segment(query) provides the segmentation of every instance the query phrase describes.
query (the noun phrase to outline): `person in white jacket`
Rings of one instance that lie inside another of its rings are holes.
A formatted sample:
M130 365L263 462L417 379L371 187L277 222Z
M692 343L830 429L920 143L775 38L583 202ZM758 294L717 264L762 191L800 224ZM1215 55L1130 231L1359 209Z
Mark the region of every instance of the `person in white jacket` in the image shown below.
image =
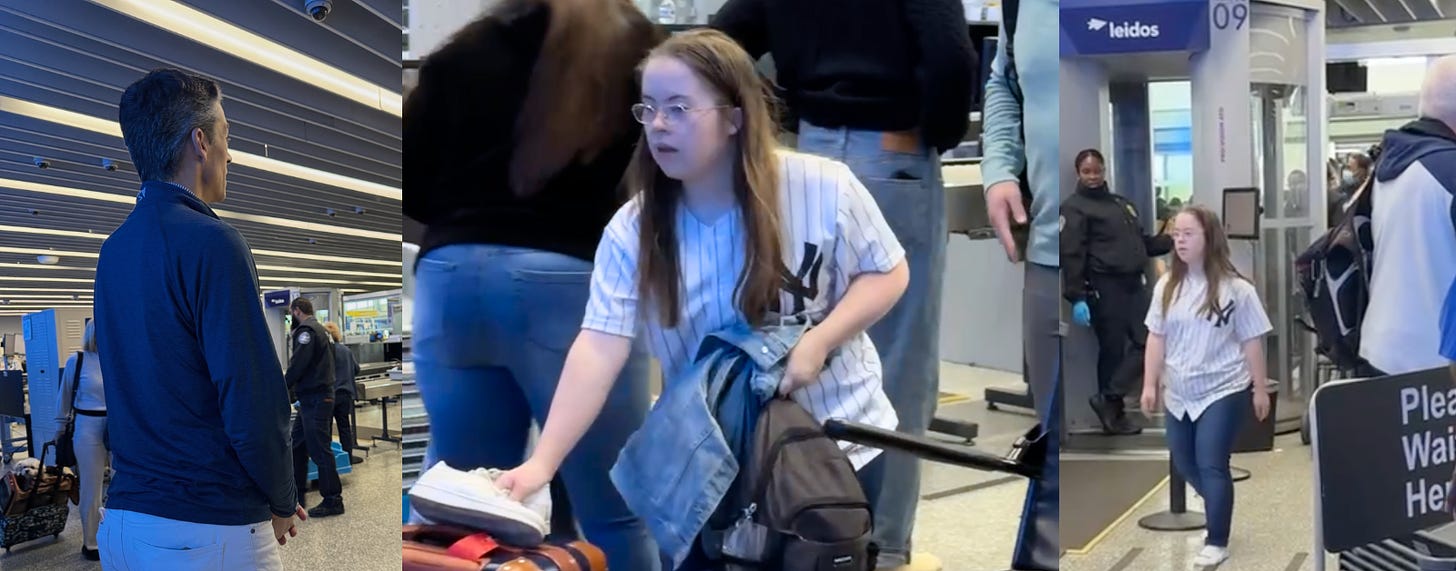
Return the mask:
M94 321L88 321L84 333L82 351L71 355L67 360L57 395L56 420L61 432L57 433L57 441L66 438L72 439L77 461L81 517L84 536L82 554L87 560L99 561L97 534L104 494L104 477L109 465L109 452L106 442L107 421L101 364L97 351ZM72 433L65 432L74 417L74 428ZM81 362L79 373L76 365L79 356Z

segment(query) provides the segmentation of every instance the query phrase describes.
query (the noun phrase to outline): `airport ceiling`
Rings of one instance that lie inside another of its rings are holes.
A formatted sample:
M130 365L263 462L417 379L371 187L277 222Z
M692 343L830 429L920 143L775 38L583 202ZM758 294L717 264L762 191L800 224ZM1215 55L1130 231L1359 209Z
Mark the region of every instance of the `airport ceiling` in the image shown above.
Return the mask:
M232 154L226 202L215 206L222 218L242 232L254 251L263 290L288 286L335 287L350 293L399 288L401 218L400 185L401 0L333 0L333 10L322 23L311 19L297 0L0 0L0 315L41 304L85 304L103 237L115 229L130 211L139 183L116 124L116 106L126 86L153 68L174 67L212 77L222 85L224 110L230 124ZM41 265L37 257L51 251L60 261ZM46 159L49 168L38 168L36 158Z
M1326 19L1327 27L1344 27L1368 25L1399 24L1448 19L1456 19L1456 0L1326 0L1327 4Z

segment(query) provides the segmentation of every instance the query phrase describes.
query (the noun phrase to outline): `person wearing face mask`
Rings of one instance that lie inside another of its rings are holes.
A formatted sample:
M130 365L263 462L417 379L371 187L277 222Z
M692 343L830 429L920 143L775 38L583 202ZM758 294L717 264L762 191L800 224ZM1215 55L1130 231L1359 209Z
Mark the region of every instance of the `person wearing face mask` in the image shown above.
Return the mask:
M1137 209L1129 200L1111 192L1105 180L1105 162L1101 153L1093 148L1079 152L1073 163L1078 175L1078 189L1061 206L1060 252L1062 265L1063 295L1073 306L1073 319L1076 324L1094 328L1099 344L1097 372L1098 392L1089 401L1107 434L1135 434L1141 431L1124 413L1124 396L1135 387L1142 373L1143 353L1147 332L1140 319L1149 304L1144 279L1150 257L1166 255L1172 247L1172 238L1166 235L1151 236L1144 234Z
M309 517L317 518L343 514L342 488L331 445L335 378L335 355L329 333L315 317L312 302L305 298L296 298L290 305L293 327L292 335L293 346L285 380L298 406L292 429L294 476L298 500L302 504L307 492L308 459L312 459L318 470L319 493L324 497L321 503L308 511Z
M515 498L526 498L546 484L600 412L636 336L644 338L662 365L665 384L687 382L696 349L710 334L745 325L755 330L771 323L813 323L786 352L786 372L777 388L822 422L832 417L894 430L899 420L882 387L882 371L876 347L865 331L897 303L910 281L905 252L868 191L842 162L780 149L766 86L743 49L721 32L704 29L675 36L654 50L643 65L641 102L632 108L644 131L628 178L636 196L613 217L598 248L589 304L581 331L569 353L544 430L530 460L495 480ZM699 532L687 519L701 516L685 506L663 504L639 515L649 522L662 549L665 569L700 569L707 566L699 541L681 541ZM850 464L859 471L881 454L877 449L842 442ZM689 494L666 491L663 497L680 498Z
M1341 179L1342 194L1347 197L1353 195L1354 191L1366 182L1369 178L1373 163L1372 158L1367 154L1360 152L1355 152L1347 156Z
M1216 566L1227 559L1235 492L1230 472L1230 459L1236 436L1251 412L1260 421L1266 420L1271 407L1262 338L1273 328L1254 286L1232 264L1228 241L1217 215L1202 206L1186 207L1174 219L1174 256L1170 272L1157 280L1145 321L1148 334L1141 404L1144 411L1153 411L1161 398L1165 410L1167 442L1174 467L1205 501L1208 533L1193 564L1202 567Z

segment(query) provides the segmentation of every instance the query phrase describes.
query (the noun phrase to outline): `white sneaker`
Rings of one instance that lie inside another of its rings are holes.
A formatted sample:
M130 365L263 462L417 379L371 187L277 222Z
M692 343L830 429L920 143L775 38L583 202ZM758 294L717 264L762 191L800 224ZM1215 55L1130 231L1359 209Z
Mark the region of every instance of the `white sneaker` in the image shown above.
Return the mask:
M528 497L524 503L514 501L494 483L504 471L482 468L464 472L440 462L420 476L410 491L410 506L422 517L432 521L458 525L489 533L500 542L509 545L527 547L539 545L550 532L549 523L551 504L548 488L544 487Z
M1198 555L1194 559L1195 566L1206 567L1214 566L1224 562L1229 556L1228 548L1209 545L1205 545Z

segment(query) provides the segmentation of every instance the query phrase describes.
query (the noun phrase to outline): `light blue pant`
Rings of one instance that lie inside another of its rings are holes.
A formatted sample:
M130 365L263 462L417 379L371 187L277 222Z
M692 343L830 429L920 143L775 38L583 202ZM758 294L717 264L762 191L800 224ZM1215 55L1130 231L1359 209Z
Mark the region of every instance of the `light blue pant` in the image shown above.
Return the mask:
M903 297L887 315L868 330L882 360L884 389L900 419L899 432L917 435L925 434L934 413L939 385L939 341L942 289L948 229L943 207L945 203L939 156L928 147L912 154L884 149L881 132L820 128L806 122L800 124L799 150L845 162L870 193L906 252L911 281ZM873 540L881 547L880 567L907 564L920 487L920 465L917 457L898 451L887 451L859 473L876 518Z
M484 245L451 245L431 251L418 263L413 337L418 386L431 421L431 439L425 464L443 461L461 470L482 467L511 468L523 461L532 421L544 426L568 350L578 334L589 295L591 263L564 255L519 248ZM660 567L657 552L644 524L629 511L607 475L629 436L644 422L649 404L646 354L636 349L610 394L601 414L565 461L560 472L577 519L587 540L601 547L609 557L609 568L654 571Z

